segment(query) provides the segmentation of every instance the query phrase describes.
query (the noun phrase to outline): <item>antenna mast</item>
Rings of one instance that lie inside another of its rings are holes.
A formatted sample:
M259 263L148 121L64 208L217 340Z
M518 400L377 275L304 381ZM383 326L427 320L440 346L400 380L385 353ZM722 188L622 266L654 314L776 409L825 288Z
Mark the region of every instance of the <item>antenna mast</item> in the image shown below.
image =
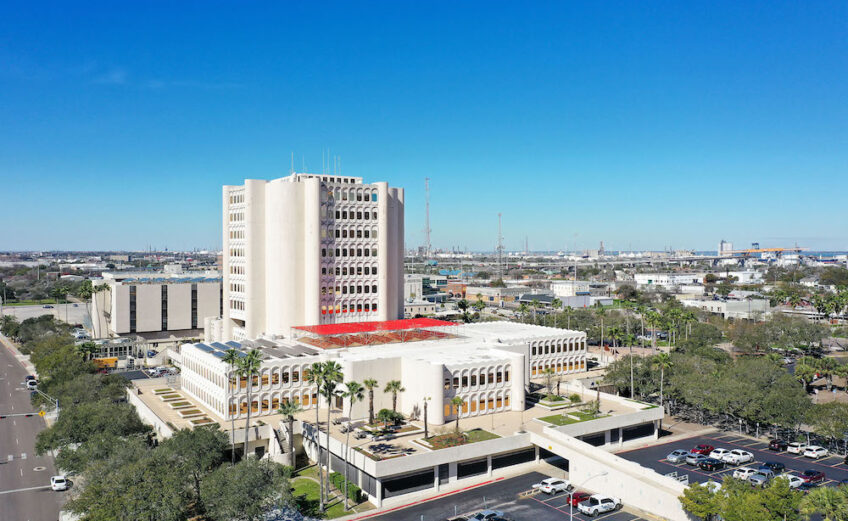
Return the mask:
M425 177L425 230L424 228L425 236L425 260L429 260L431 253L431 239L430 235L431 231L430 224L430 211L429 213L430 198L429 177Z
M498 212L498 243L497 247L498 261L498 271L499 279L502 280L503 278L503 249L502 222L502 214Z

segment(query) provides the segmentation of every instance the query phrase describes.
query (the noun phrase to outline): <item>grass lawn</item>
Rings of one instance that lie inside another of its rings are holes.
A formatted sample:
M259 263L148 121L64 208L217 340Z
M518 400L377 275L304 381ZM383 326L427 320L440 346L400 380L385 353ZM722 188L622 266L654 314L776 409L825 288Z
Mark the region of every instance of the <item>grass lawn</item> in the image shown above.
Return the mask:
M472 443L494 439L500 438L501 436L482 429L474 429L465 433L468 438L468 443Z
M443 434L433 436L425 440L433 447L431 448L438 450L444 448L452 447L499 438L500 436L482 429L475 429L459 433L454 432Z
M292 480L292 492L295 503L300 513L306 516L327 519L335 518L374 508L366 502L356 506L350 510L344 510L344 498L340 496L330 500L329 506L323 514L319 510L319 483L310 478L318 479L317 467L311 466L298 472Z
M10 306L21 306L44 305L56 305L56 299L42 299L40 300L24 300L8 302L3 305ZM66 300L62 300L58 303L65 304L70 302Z
M572 424L599 418L607 417L608 415L595 416L588 413L577 411L577 412L568 413L579 418L578 420L573 419L564 414L560 414L538 418L542 421L555 425L560 426Z

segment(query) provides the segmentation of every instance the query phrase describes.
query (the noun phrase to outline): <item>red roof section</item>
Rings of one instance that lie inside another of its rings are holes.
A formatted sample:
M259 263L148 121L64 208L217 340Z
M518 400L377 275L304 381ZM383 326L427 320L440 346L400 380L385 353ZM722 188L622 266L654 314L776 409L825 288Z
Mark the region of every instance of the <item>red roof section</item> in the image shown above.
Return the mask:
M438 327L453 326L457 323L429 318L416 318L414 319L406 319L386 321L378 321L332 324L308 326L297 326L294 328L319 335L336 335L362 333L381 331L392 331Z

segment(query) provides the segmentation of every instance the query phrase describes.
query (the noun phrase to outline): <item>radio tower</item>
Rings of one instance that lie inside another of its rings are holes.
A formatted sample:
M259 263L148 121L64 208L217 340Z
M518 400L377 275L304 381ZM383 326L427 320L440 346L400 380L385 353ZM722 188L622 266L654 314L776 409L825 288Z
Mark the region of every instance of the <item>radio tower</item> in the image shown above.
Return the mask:
M502 260L504 247L503 249L502 223L502 214L498 212L498 243L497 247L498 261L498 276L499 280L503 280L503 267Z
M425 236L425 260L429 260L431 252L431 248L430 231L431 233L430 225L429 208L430 198L429 179L427 176L425 179L425 230L424 228Z

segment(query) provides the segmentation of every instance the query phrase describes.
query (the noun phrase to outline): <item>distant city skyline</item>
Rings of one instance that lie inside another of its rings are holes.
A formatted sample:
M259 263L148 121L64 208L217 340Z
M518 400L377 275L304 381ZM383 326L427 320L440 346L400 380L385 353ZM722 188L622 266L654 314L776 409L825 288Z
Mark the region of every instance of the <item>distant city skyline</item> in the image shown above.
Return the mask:
M143 250L150 246L175 250L221 248L221 186L242 184L245 178L274 179L295 170L321 173L322 156L340 157L342 173L406 188L406 247L413 248L424 242L424 178L430 177L432 247L492 251L497 243L497 213L502 213L506 250L522 251L526 236L532 251L596 249L602 239L609 250L715 249L721 238L740 246L804 246L814 250L848 250L848 217L842 209L848 188L848 49L844 35L848 4L839 1L810 4L742 3L539 3L532 5L478 3L372 4L366 9L350 3L267 3L234 9L229 4L6 4L0 8L0 214L0 250Z

